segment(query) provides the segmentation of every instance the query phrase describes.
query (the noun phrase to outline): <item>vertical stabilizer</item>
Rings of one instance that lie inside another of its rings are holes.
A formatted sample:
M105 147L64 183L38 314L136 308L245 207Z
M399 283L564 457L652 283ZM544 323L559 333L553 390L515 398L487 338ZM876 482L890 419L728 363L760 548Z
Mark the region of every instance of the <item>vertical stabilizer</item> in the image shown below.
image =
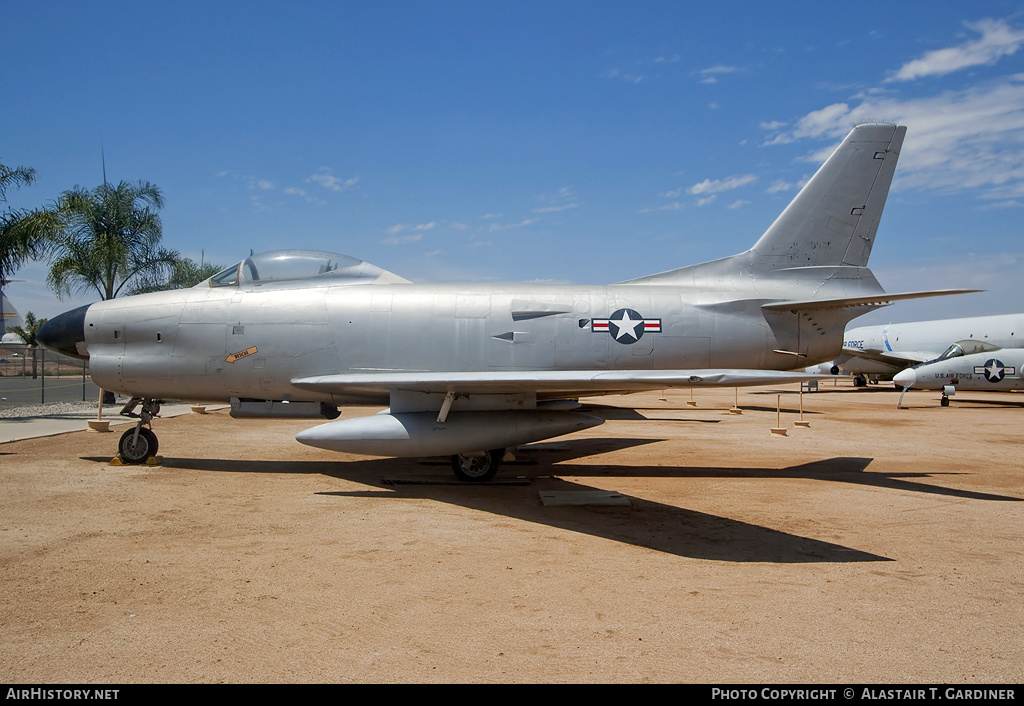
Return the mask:
M752 248L752 266L755 271L810 266L866 266L893 176L907 127L882 124L857 125Z

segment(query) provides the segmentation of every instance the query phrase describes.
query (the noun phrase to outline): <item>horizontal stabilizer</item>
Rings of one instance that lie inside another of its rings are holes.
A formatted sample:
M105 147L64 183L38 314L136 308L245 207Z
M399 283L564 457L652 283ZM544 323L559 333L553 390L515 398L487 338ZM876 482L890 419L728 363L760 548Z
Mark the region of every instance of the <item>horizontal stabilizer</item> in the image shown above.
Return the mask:
M876 307L885 306L895 301L930 297L981 292L985 290L969 289L948 289L901 293L880 293L873 295L839 298L783 301L762 305L762 309L781 311L805 311L821 309L833 309L847 307L856 307L871 306Z

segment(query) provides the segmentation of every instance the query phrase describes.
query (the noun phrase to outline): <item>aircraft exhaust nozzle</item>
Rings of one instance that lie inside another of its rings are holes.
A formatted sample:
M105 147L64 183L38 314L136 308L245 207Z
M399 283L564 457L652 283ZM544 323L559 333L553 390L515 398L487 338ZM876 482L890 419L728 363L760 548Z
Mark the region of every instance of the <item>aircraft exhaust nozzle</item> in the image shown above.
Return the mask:
M604 420L593 416L575 412L536 410L500 410L456 413L450 414L445 422L437 422L437 412L420 412L381 414L332 422L305 430L296 435L296 440L303 444L335 451L372 455L400 457L440 456L510 447L566 434L602 424Z

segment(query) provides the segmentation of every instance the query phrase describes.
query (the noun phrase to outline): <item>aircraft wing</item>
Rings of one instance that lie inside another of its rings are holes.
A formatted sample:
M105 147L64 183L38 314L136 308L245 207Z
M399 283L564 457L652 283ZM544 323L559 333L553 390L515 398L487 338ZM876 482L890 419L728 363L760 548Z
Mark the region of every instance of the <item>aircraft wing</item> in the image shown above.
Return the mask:
M842 356L847 359L858 358L870 360L896 366L903 365L913 365L935 359L939 353L930 351L888 351L880 349L862 349L842 348Z
M626 393L680 387L726 386L731 387L782 384L827 378L831 376L779 371L735 369L695 369L689 370L495 371L473 372L384 372L339 374L307 377L291 380L296 387L335 394L375 396L400 391L431 393L486 394L511 394L536 393L541 399Z

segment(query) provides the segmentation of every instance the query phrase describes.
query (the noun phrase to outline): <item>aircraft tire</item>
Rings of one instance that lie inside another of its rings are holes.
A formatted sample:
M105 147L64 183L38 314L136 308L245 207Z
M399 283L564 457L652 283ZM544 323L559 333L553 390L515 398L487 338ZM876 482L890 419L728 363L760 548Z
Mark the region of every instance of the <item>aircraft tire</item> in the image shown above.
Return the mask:
M126 431L121 437L118 447L119 455L123 463L135 465L144 463L150 456L155 456L158 448L158 439L152 430L145 428L140 429L137 444L134 439L135 427Z
M947 397L942 397L940 400L940 406L944 407L948 407L949 405L949 398Z
M451 455L451 464L456 477L465 482L485 482L493 479L499 469L500 464L506 449L496 449L488 451L481 456L472 456L457 454Z

